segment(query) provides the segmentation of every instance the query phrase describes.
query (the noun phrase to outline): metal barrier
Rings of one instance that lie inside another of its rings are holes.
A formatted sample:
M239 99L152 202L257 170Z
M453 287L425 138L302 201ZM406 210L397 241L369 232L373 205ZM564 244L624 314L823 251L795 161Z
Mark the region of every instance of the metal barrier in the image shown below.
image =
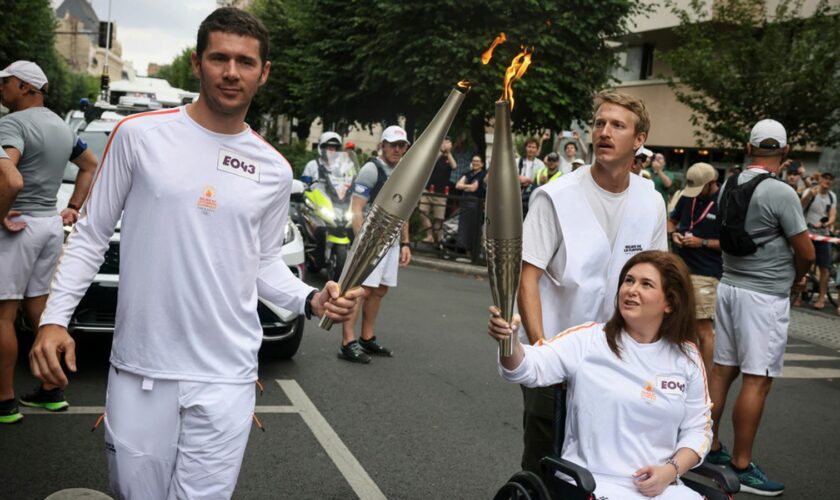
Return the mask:
M413 250L445 259L456 260L465 259L472 264L485 265L483 240L484 199L469 195L425 192L412 218L411 237ZM440 212L440 199L445 199L445 209L442 217L435 216L435 207ZM426 242L430 233L434 242Z

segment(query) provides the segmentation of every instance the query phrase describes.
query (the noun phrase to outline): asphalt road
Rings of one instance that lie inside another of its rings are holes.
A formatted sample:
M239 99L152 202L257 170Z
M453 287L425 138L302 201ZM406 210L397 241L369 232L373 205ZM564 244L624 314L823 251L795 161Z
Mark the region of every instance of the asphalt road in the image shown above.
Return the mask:
M258 414L267 432L253 428L235 496L241 499L300 498L309 499L384 498L437 498L490 499L506 478L517 471L521 449L521 396L519 388L500 381L495 364L495 344L484 332L490 295L487 280L412 266L400 273L400 286L387 295L376 331L381 342L396 351L395 358L377 358L367 367L336 359L340 336L338 328L326 333L309 321L300 351L292 361L261 360L260 375L266 393L257 399ZM102 429L89 432L104 401L108 339L79 338L79 373L73 376L67 394L73 408L86 413L45 414L29 412L21 425L0 427L0 498L41 499L60 489L85 487L108 492ZM840 352L798 340L791 340L786 365L798 378L781 378L774 383L756 448L756 460L772 478L787 482L786 498L840 498L835 453L840 443L840 381L832 378L840 368ZM19 392L36 385L25 364L25 340L15 382ZM732 439L728 412L722 431L724 442ZM826 329L839 324L826 317Z

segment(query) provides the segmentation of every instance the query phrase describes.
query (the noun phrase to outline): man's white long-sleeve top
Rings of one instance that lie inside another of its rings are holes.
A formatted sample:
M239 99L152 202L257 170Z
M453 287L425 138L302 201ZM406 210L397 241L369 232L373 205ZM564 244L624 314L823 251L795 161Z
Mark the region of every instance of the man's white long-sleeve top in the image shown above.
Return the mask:
M115 367L154 378L208 382L242 383L255 381L262 331L257 313L257 296L286 309L303 312L307 295L313 290L293 275L281 258L292 176L288 162L250 128L233 135L214 133L196 124L182 108L129 116L114 129L105 150L81 218L75 226L56 271L42 324L68 325L73 312L100 267L116 224L122 216L119 295L111 361Z

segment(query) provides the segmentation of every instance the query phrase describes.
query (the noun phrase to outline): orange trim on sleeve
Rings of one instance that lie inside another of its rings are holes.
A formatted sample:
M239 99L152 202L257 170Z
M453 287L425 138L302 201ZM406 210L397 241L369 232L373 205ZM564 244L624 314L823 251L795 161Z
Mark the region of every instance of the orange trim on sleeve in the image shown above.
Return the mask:
M85 210L89 200L93 192L93 189L98 179L103 167L107 155L114 137L115 137L117 131L124 122L137 118L155 115L159 115L176 113L180 112L180 108L174 108L170 109L145 112L127 116L118 123L111 132L99 162L97 170L88 192L84 203L81 210Z
M262 137L262 136L252 129L251 133L268 146L284 160L289 166L291 169L291 165L289 161L285 158L283 154L278 151L274 146Z
M548 341L550 343L562 337L580 330L590 328L599 323L594 321L588 323L582 324L568 329L555 336L555 337Z

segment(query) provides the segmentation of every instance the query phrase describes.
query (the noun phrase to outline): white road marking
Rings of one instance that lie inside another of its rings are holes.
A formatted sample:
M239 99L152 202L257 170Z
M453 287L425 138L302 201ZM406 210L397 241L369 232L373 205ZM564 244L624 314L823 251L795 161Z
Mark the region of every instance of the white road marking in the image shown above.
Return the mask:
M840 357L834 356L814 355L795 353L785 353L784 358L785 361L836 361L840 360Z
M829 379L840 378L840 369L826 368L813 368L797 366L785 366L783 369L783 373L782 378L805 379Z
M68 409L60 412L52 412L39 408L26 407L22 406L20 408L21 413L26 414L65 414L100 415L105 413L105 406L75 406L71 405ZM294 406L266 405L257 405L255 408L255 413L260 414L273 414L300 413L300 410Z
M279 380L275 380L284 391L291 402L299 411L302 418L359 498L363 500L377 500L386 498L382 492L325 419L320 413L295 380Z
M277 382L293 405L256 405L255 414L285 414L298 413L351 487L361 500L383 500L387 498L318 410L295 380L277 380ZM72 406L61 412L52 412L39 408L24 407L20 406L20 411L25 414L32 415L102 415L105 411L105 406Z

